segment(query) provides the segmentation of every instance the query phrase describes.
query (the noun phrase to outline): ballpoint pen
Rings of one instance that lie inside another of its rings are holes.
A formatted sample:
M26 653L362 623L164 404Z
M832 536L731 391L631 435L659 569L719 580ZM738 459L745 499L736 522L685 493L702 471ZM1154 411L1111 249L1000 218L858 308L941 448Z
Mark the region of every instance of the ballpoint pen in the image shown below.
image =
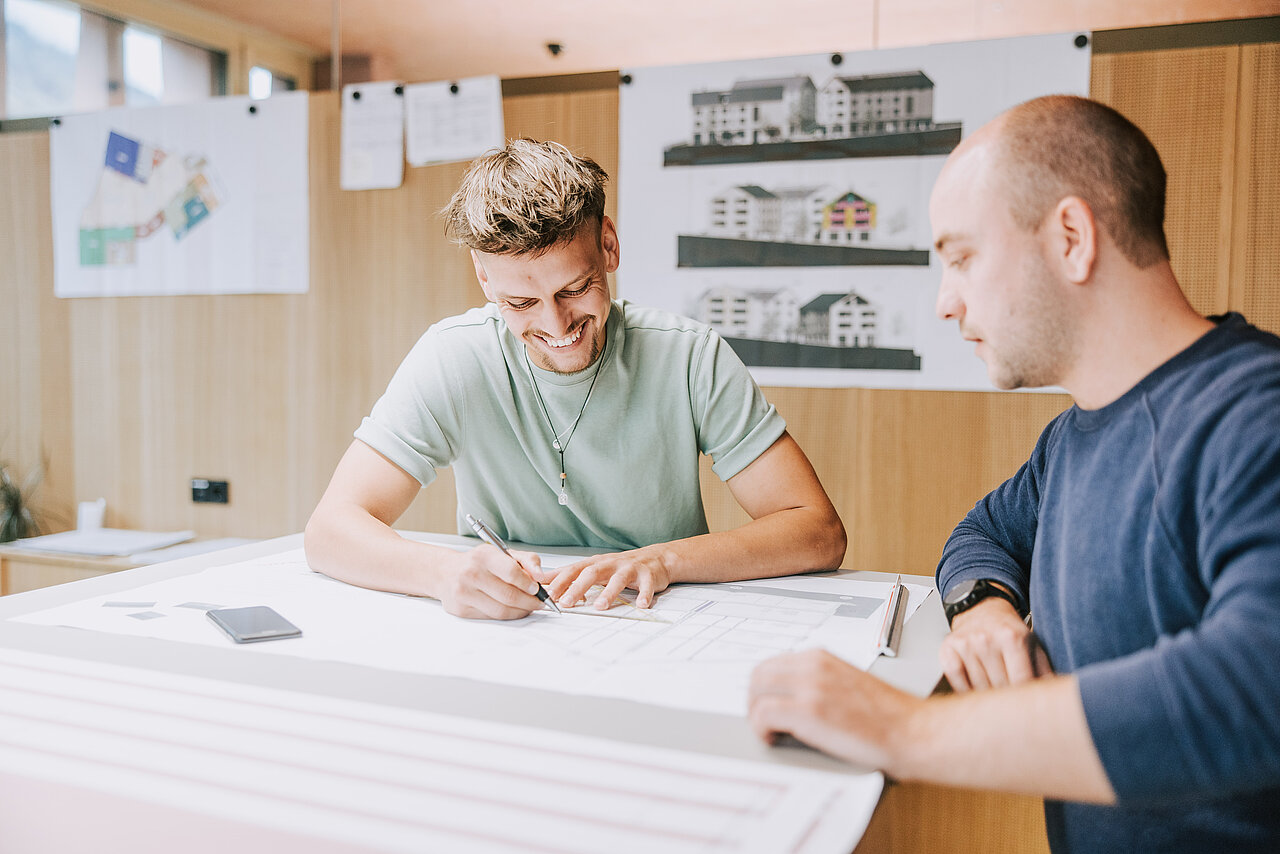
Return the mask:
M879 634L877 646L877 653L896 658L901 637L905 614L905 608L908 590L901 582L900 573L892 588Z
M479 537L487 543L496 547L513 560L517 560L501 538L495 533L481 520L476 518L470 514L465 514L466 521ZM559 614L561 610L543 586L535 580L537 587L536 597L541 601L551 606Z

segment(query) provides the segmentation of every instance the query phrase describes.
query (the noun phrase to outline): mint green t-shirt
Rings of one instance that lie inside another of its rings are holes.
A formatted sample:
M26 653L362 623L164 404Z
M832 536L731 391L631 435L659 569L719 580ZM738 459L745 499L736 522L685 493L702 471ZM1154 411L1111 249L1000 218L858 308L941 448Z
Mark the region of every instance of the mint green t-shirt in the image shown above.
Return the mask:
M496 306L490 304L432 325L415 345L354 435L426 486L440 467L453 466L457 488L459 533L471 533L462 516L468 513L484 520L504 538L526 543L625 549L702 534L708 530L699 487L699 453L710 454L716 474L725 481L749 465L781 436L786 426L731 348L707 325L665 312L614 300L606 325L606 347L597 362L580 373L563 375L540 369L526 358L524 344L509 331ZM552 423L565 440L568 505L558 504L561 468L553 433L533 388L534 377ZM581 417L570 437L568 430L581 410Z

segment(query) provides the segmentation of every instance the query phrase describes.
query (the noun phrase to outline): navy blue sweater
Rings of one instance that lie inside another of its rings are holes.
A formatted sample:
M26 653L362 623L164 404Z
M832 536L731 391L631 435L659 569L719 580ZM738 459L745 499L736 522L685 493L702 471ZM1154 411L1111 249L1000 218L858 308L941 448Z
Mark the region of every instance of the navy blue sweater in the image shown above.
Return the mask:
M986 577L1007 583L1032 609L1035 629L1058 673L1076 673L1091 735L1119 802L1113 808L1047 801L1046 820L1053 851L1280 851L1280 338L1258 330L1235 313L1219 319L1216 327L1108 406L1095 410L1069 409L1049 424L1019 472L979 502L952 533L937 571L938 588L945 591L963 578Z

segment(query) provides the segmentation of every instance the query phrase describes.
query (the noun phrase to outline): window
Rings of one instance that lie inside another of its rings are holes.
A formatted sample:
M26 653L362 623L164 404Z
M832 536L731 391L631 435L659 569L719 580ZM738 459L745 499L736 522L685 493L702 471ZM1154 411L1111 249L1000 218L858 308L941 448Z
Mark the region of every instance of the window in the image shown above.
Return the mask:
M74 7L34 0L4 0L4 49L5 71L4 116L9 117L27 117L70 111L77 104L77 56L80 51L81 25L79 11Z
M269 97L273 88L274 76L269 70L259 66L255 66L250 70L249 79L249 89L250 97L254 99L261 99Z
M226 55L178 40L160 32L110 18L61 0L0 0L0 29L5 35L0 47L5 83L0 108L0 118L31 118L102 109L120 105L141 106L190 102L226 93Z
M268 69L260 66L255 66L250 69L249 80L249 89L250 97L254 99L264 99L277 92L292 91L296 89L296 80L274 73Z
M162 59L162 45L160 36L132 27L126 27L123 35L125 100L127 104L142 106L159 104L164 92L164 77Z

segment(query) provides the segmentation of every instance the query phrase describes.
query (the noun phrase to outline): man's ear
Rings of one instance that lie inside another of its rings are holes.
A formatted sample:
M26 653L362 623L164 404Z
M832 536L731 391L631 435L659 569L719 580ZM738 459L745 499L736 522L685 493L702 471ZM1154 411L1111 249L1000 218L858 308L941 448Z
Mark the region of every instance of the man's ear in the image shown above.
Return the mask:
M620 245L615 225L607 215L602 218L600 236L600 244L606 260L606 271L611 273L616 271L620 263Z
M491 293L487 273L484 267L480 254L475 250L471 248L470 253L473 263L478 281L487 300L491 302L496 302Z
M1098 258L1099 236L1096 219L1090 205L1080 197L1069 196L1062 199L1054 208L1046 225L1051 247L1051 258L1056 261L1066 280L1076 284L1083 284L1091 278Z

